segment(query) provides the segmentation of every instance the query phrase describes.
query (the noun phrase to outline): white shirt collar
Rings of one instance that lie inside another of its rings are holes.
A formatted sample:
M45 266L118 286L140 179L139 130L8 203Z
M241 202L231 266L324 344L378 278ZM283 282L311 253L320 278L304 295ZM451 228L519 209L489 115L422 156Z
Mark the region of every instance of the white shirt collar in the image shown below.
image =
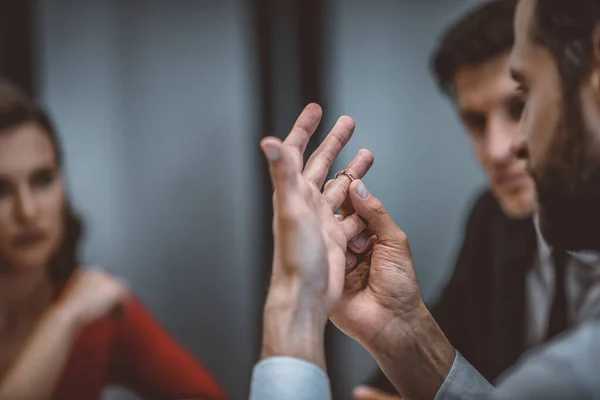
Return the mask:
M566 252L573 258L576 259L582 263L588 265L600 265L600 251L570 251ZM546 242L541 233L539 227L538 217L537 212L534 217L534 222L538 244L538 255L540 259L547 259L551 257L552 249L550 245Z

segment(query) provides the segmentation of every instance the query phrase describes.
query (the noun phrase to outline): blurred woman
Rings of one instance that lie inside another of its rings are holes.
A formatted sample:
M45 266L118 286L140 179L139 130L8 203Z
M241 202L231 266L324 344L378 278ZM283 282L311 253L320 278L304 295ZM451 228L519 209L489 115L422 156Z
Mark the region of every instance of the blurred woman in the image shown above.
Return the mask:
M0 82L0 399L99 399L104 388L110 384L126 388L145 398L183 398L224 399L225 394L210 374L173 340L117 278L97 269L82 269L78 263L77 252L82 234L82 224L69 205L62 173L62 157L56 133L49 119L33 101L7 82Z

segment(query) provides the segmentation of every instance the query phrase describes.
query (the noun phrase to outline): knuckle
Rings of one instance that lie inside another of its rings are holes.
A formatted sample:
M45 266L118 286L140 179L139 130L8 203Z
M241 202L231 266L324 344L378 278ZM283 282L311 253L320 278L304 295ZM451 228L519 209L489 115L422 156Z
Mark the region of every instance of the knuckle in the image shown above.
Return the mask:
M308 217L307 213L301 210L294 208L288 207L278 213L276 220L276 226L282 229L290 229L294 228L304 219Z
M304 183L300 185L300 190L302 194L305 198L308 196L312 196L313 192L313 188L311 184L306 182L304 182Z
M330 193L327 195L322 196L322 198L326 205L331 209L335 209L337 205L333 197L334 197L335 193Z
M325 168L323 168L328 170L331 166L332 166L335 159L335 155L328 149L324 149L320 150L317 150L308 160L312 163L316 161L323 164Z
M350 217L346 219L349 221L350 227L353 230L358 232L358 231L361 227L362 224L363 226L361 219L357 215L353 215Z
M344 147L347 141L346 139L346 135L342 132L334 132L330 134L331 140L335 142L334 147L341 149Z
M328 169L332 166L335 159L335 155L330 151L324 151L320 156L320 157L327 168Z
M389 237L387 241L389 243L395 247L399 248L400 249L409 249L409 241L408 237L405 233L405 232L401 230L399 228L393 232Z
M295 223L298 218L297 216L297 212L288 208L279 211L277 215L277 225L280 226L286 225L287 226L293 223Z
M399 242L403 244L408 245L408 237L405 232L400 229L397 229L396 237Z
M375 199L372 200L371 208L374 213L378 215L384 215L388 212L387 211L384 206L379 200Z

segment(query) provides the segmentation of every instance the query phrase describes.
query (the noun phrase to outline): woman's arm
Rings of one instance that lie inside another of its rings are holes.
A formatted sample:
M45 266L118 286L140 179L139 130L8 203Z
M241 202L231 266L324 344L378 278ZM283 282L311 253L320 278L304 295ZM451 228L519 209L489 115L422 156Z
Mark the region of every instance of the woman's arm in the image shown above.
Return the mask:
M128 305L127 312L121 321L111 367L110 376L112 381L129 389L144 398L174 398L212 400L220 400L228 397L212 375L187 351L182 348L158 323L138 300L134 299Z
M50 399L53 395L80 329L92 322L108 314L125 301L127 294L125 287L117 280L98 270L92 270L85 272L78 272L74 275L62 300L52 305L42 317L34 331L29 338L14 364L0 383L0 400L13 400L32 399L41 400Z
M50 399L54 391L70 352L71 346L76 338L78 330L76 320L68 310L53 306L42 318L34 332L28 340L24 349L19 356L14 365L0 384L0 400L33 399Z

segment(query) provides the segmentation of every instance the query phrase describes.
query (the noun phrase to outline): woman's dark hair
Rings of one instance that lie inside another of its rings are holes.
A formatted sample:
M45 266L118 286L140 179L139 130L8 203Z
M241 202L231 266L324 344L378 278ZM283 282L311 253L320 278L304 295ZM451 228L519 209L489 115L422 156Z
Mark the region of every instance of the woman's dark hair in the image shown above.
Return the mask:
M514 33L513 22L517 0L491 0L477 6L449 27L443 34L438 45L431 58L431 68L438 85L445 94L454 95L454 79L458 70L464 67L475 66L485 63L511 50L514 42Z
M592 37L595 29L600 22L600 2L596 0L537 0L535 5L534 22L531 34L533 39L548 49L555 59L563 82L563 88L572 91L578 91L582 81L590 72L594 50Z
M63 166L63 158L58 137L50 118L34 101L14 85L4 80L0 80L0 134L10 129L26 123L38 124L49 137L54 149L57 162L61 170ZM83 224L80 218L74 211L67 199L65 206L64 221L65 225L64 234L60 248L54 256L49 265L51 279L58 284L67 280L78 265L78 252L79 244L83 234Z

